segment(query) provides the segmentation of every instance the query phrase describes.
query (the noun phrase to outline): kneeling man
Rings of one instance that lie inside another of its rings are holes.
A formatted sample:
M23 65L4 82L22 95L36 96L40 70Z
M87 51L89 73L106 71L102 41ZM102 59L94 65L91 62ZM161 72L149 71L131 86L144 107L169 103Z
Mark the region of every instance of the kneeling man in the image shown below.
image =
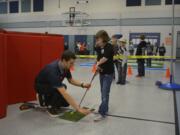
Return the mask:
M43 106L48 106L48 112L50 115L50 116L54 117L58 116L60 108L63 107L67 107L70 105L76 110L81 113L86 114L90 113L90 111L86 109L80 108L79 106L73 98L73 97L70 96L66 90L67 88L65 84L63 84L64 77L65 78L67 78L68 82L73 85L84 88L90 88L90 84L88 84L82 83L72 78L71 71L70 73L70 68L74 65L76 57L75 54L70 51L65 51L62 55L61 59L54 61L43 68L37 76L35 80L35 89L37 93L39 96L40 104Z

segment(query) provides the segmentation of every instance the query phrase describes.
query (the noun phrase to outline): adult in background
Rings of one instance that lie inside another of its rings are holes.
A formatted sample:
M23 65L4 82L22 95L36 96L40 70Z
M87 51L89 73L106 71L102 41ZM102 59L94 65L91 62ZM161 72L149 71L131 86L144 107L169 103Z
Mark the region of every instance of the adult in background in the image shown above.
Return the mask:
M166 50L165 45L164 47L164 42L159 48L159 55L161 56L165 56ZM163 60L165 59L160 59Z
M146 44L147 44L145 40L145 36L144 35L140 35L140 43L138 44L136 52L136 56L141 56L145 55ZM145 75L145 69L144 62L145 64L145 59L139 58L141 59L137 59L138 71L138 75L135 77L144 77Z

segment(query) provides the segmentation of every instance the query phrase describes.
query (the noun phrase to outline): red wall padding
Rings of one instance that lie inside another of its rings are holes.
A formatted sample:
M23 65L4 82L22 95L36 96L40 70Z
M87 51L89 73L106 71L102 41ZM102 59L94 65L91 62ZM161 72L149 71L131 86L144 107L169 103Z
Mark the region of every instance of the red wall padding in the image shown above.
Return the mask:
M8 43L7 48L7 79L8 87L7 85L8 93L8 103L11 104L33 100L35 99L35 94L33 90L33 85L34 79L39 70L41 65L40 56L41 55L40 50L41 40L39 37L35 37L19 35L7 35L7 39Z
M50 35L37 33L33 33L9 32L5 32L2 37L0 36L0 55L3 55L0 59L0 63L2 63L0 66L0 75L2 71L2 73L6 73L5 75L5 79L3 79L1 75L0 78L0 107L0 116L4 116L6 109L7 102L9 103L7 104L12 104L29 101L35 100L35 92L33 88L34 84L34 81L35 77L43 66L56 59L61 55L64 50L64 40L63 36L57 35ZM5 49L2 44L4 44L2 43L6 42L5 46L7 47ZM2 39L4 35L6 40L1 40ZM4 70L3 67L7 67ZM4 58L5 59L4 63L3 62ZM4 82L2 81L7 80Z
M47 36L44 39L43 37L42 44L42 51L41 49L42 56L41 54L42 58L41 65L42 67L48 63L55 59L57 59L61 56L63 51L61 50L64 50L64 39L62 37L60 38L56 36L51 36L53 37Z
M5 117L6 115L7 99L7 95L6 91L7 93L5 86L6 88L5 77L5 50L4 52L5 48L5 35L1 33L0 34L0 118Z

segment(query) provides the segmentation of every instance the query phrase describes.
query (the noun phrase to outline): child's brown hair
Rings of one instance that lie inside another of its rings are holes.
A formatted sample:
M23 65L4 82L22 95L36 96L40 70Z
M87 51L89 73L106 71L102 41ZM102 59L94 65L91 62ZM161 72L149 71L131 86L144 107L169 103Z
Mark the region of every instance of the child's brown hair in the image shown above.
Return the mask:
M102 38L104 43L106 43L110 41L110 38L108 34L105 30L101 30L97 32L95 36L96 39L101 38Z

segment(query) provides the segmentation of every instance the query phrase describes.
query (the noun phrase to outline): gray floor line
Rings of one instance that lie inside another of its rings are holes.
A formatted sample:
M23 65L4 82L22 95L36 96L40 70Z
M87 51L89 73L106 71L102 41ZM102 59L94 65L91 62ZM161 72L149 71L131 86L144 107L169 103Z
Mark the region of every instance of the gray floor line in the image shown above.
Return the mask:
M175 120L175 133L176 135L180 135L179 126L178 114L177 101L176 96L176 92L177 91L173 90L173 94L174 104L174 112L175 116L174 114Z
M165 121L158 120L154 120L150 119L140 118L129 116L116 115L112 114L107 114L106 116L117 118L129 119L141 121L153 122L157 123L168 124L174 125L177 123L173 122ZM100 114L98 112L94 112L94 114Z
M115 117L118 118L131 119L142 121L146 121L159 123L170 124L174 124L172 125L176 124L173 122L163 121L155 120L140 118L132 117L128 116L124 116L114 115L108 114L107 116Z
M174 103L174 112L175 116L174 114L175 120L175 133L176 135L180 135L180 132L179 125L180 127L179 122L180 120L178 114L179 109L178 106L179 108L177 101L179 97L178 98L177 93L174 89L173 91L173 95ZM178 72L177 68L178 69L177 67L179 67L179 62L176 62L175 69L176 67L175 72L177 73ZM177 80L178 80L177 74L175 76L174 74L174 79Z

